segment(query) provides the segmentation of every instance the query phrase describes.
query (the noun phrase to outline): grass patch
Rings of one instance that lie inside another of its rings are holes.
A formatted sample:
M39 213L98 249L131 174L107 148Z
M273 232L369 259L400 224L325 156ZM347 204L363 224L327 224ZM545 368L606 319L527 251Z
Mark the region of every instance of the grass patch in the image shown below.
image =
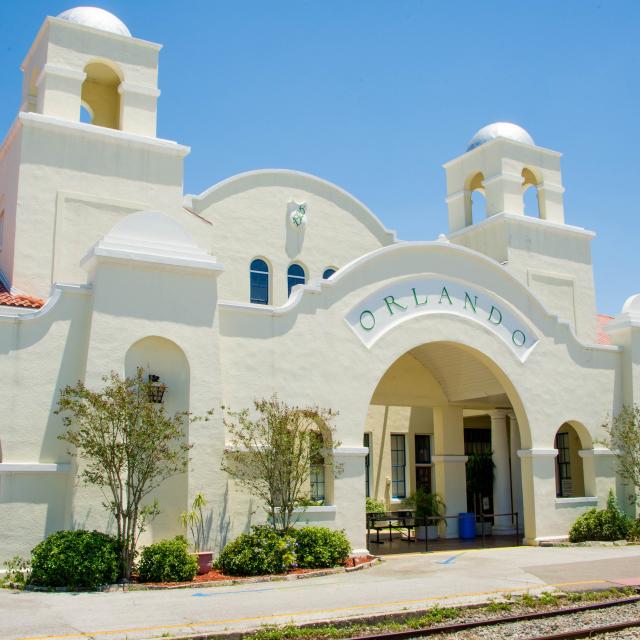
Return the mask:
M427 628L454 620L463 621L469 613L476 619L479 614L485 614L488 619L499 614L523 608L533 609L568 606L574 604L594 602L627 597L637 594L633 588L621 588L604 591L559 593L546 592L536 596L526 593L521 595L505 594L503 600L493 600L479 607L449 607L435 606L424 612L413 614L401 614L376 620L348 621L330 624L303 626L290 625L265 627L259 631L242 636L244 640L339 640L359 635L364 636L387 632L406 631Z
M496 601L492 601L484 608L491 613L497 613L509 611L513 608L513 602Z

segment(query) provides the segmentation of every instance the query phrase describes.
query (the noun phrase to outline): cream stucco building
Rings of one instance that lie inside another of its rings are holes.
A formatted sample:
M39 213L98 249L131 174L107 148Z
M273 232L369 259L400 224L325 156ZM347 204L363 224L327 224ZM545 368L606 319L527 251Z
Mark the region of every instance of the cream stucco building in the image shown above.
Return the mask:
M129 374L142 365L167 384L166 407L202 413L223 403L239 409L275 392L290 403L319 405L336 410L338 476L314 468L311 496L324 503L308 510L303 519L346 530L357 553L365 550L364 494L383 500L390 509L419 486L439 492L452 515L469 510L465 478L466 456L479 451L493 452L495 488L483 507L496 513L518 512L527 542L565 535L578 514L605 501L610 487L626 505L611 452L599 445L602 423L625 403L640 402L640 296L631 296L616 319L597 317L590 246L595 233L565 223L560 153L538 146L522 128L501 122L479 130L464 153L445 164L449 233L433 241L399 241L365 205L338 187L314 176L287 170L261 170L234 176L198 195L183 194L183 162L190 148L156 136L158 45L132 36L121 21L102 10L79 8L45 20L23 63L22 107L0 147L0 401L4 415L0 429L0 559L25 553L47 534L60 528L108 526L98 494L77 484L75 464L57 437L63 427L55 411L59 388L80 379L95 387L110 370ZM217 548L255 522L255 505L219 470L226 434L218 410L211 422L191 424L184 435L194 445L189 472L166 483L157 493L163 513L153 522L147 537L157 539L178 533L177 517L202 490L212 506L211 539ZM524 215L524 191L536 191L539 216ZM485 201L485 215L473 210L479 192ZM511 526L495 521L496 532Z

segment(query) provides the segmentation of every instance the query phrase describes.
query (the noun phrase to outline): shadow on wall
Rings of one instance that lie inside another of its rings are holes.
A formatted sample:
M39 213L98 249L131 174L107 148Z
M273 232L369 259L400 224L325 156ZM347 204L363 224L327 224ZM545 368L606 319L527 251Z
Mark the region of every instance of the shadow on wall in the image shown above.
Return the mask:
M138 367L142 367L148 375L158 375L161 383L167 386L163 401L165 410L168 415L189 410L190 378L189 364L183 351L177 344L165 338L157 336L148 336L134 343L127 352L125 358L125 375L133 378ZM150 524L145 540L150 536L154 540L172 537L182 532L179 522L180 513L185 509L188 502L188 472L167 478L148 498L149 503L157 498L161 512ZM188 418L183 421L183 436L186 441L190 440Z

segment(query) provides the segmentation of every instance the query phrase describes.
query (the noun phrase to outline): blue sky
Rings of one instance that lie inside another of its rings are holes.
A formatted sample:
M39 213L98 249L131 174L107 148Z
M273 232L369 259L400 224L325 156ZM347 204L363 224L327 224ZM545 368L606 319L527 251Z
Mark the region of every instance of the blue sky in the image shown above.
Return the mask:
M640 270L636 263L640 225L639 171L640 125L640 2L632 1L445 2L357 0L151 1L106 0L95 4L118 15L137 37L165 44L160 59L159 135L193 147L186 161L185 192L198 192L235 173L256 168L285 167L309 172L334 182L364 201L402 239L432 239L447 229L443 163L463 152L472 133L489 122L505 120L525 126L538 144L563 152L566 222L597 231L593 249L599 311L615 315L628 295L640 291ZM16 114L20 97L20 64L45 16L58 14L74 3L38 0L8 1L0 3L3 37L0 43L0 127L6 132Z

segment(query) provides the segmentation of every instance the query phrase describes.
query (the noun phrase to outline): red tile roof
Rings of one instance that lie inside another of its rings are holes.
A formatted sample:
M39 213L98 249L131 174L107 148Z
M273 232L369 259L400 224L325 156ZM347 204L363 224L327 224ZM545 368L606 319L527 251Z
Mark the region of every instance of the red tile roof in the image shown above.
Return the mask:
M596 318L597 322L597 327L596 342L599 344L609 345L612 344L611 337L605 331L605 327L613 318L612 316L601 314L597 314Z
M40 309L46 302L42 299L26 295L16 294L11 294L4 286L0 281L0 306Z

